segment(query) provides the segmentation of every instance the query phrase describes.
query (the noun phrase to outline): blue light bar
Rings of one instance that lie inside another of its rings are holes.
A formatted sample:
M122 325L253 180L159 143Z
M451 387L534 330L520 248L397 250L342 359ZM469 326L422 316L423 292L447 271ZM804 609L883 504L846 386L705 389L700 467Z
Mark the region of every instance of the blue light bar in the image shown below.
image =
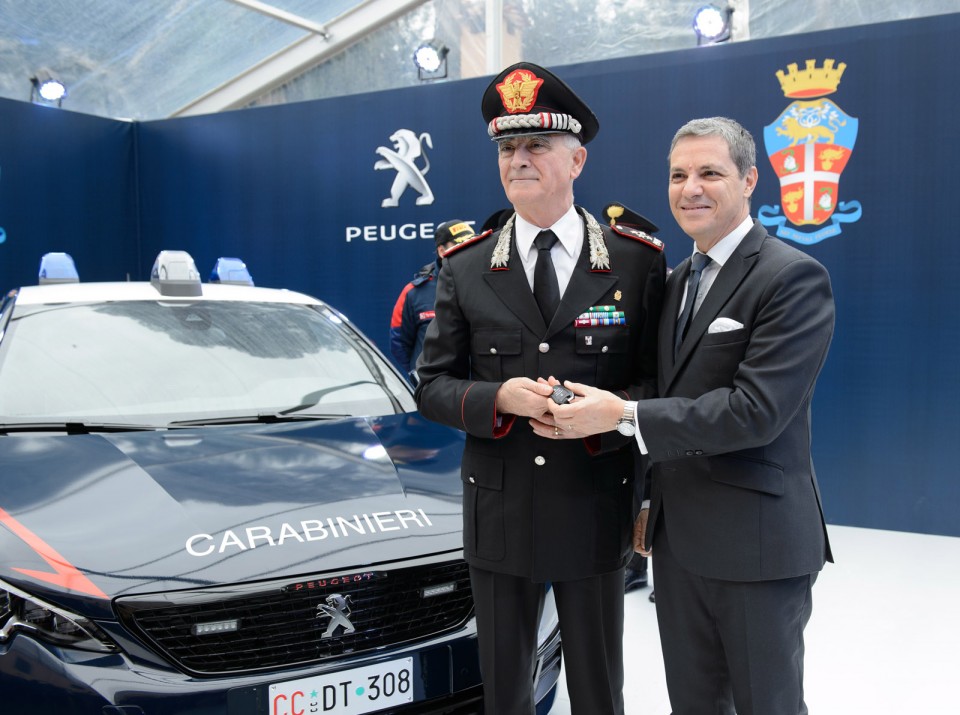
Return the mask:
M61 252L51 252L42 256L39 271L39 284L73 283L79 282L79 278L74 261L69 254Z
M227 257L219 257L210 275L209 282L214 283L244 285L253 286L254 284L252 277L243 261L239 258Z

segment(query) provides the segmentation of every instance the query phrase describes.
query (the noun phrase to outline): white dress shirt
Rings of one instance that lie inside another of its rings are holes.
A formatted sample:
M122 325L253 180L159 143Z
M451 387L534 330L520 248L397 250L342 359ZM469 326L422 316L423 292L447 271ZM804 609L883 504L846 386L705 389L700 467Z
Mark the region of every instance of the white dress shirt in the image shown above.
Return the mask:
M549 227L538 227L526 221L517 214L514 225L514 238L520 258L524 268L528 283L532 291L535 266L537 261L538 251L532 242L542 230L552 230L559 240L550 251L558 281L561 299L571 278L583 245L584 225L583 220L572 205L559 220Z
M693 312L695 314L723 266L752 227L754 221L748 216L742 223L710 249L707 254L712 260L702 271ZM677 316L678 318L686 301L686 287L679 307ZM694 243L694 254L699 253Z

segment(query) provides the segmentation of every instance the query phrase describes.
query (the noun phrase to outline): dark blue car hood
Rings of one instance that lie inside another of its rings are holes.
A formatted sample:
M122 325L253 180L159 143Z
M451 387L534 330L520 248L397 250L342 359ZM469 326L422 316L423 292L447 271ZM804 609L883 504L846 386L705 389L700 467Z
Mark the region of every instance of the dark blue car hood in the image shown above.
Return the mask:
M74 435L20 435L0 438L0 579L64 604L126 595L315 574L346 573L379 563L462 548L459 465L463 434L428 422L414 413L379 418L211 427L172 431Z

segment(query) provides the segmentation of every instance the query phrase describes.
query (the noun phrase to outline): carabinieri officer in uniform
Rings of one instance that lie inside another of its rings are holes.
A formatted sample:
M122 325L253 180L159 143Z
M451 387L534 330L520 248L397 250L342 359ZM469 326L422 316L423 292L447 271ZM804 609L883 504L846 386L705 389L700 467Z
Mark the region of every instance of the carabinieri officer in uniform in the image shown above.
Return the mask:
M472 238L446 252L437 287L436 318L429 327L418 366L417 402L424 417L464 430L467 436L462 462L464 543L475 603L487 715L532 715L538 621L548 583L552 584L559 616L570 702L575 715L622 714L623 568L632 553L632 502L635 452L632 421L617 431L586 438L575 429L558 430L547 407L548 401L568 399L551 388L559 379L591 384L637 400L655 395L656 337L666 270L661 242L637 229L607 227L574 203L573 184L585 166L588 142L598 133L599 122L587 105L558 77L536 64L520 63L503 70L485 90L481 110L497 149L501 181L514 211L500 229Z

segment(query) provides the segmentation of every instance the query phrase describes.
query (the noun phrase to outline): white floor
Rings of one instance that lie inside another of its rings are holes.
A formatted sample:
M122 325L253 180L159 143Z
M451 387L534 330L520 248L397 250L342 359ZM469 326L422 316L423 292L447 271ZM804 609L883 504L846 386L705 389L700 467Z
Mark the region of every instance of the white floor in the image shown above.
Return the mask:
M960 538L834 526L828 528L836 564L827 564L813 589L814 609L806 633L805 688L810 715L957 715L960 711ZM626 680L625 699L627 715L667 715L671 712L665 686L654 603L648 601L650 587L626 594L625 644ZM589 713L572 714L563 679L551 715L593 715Z

